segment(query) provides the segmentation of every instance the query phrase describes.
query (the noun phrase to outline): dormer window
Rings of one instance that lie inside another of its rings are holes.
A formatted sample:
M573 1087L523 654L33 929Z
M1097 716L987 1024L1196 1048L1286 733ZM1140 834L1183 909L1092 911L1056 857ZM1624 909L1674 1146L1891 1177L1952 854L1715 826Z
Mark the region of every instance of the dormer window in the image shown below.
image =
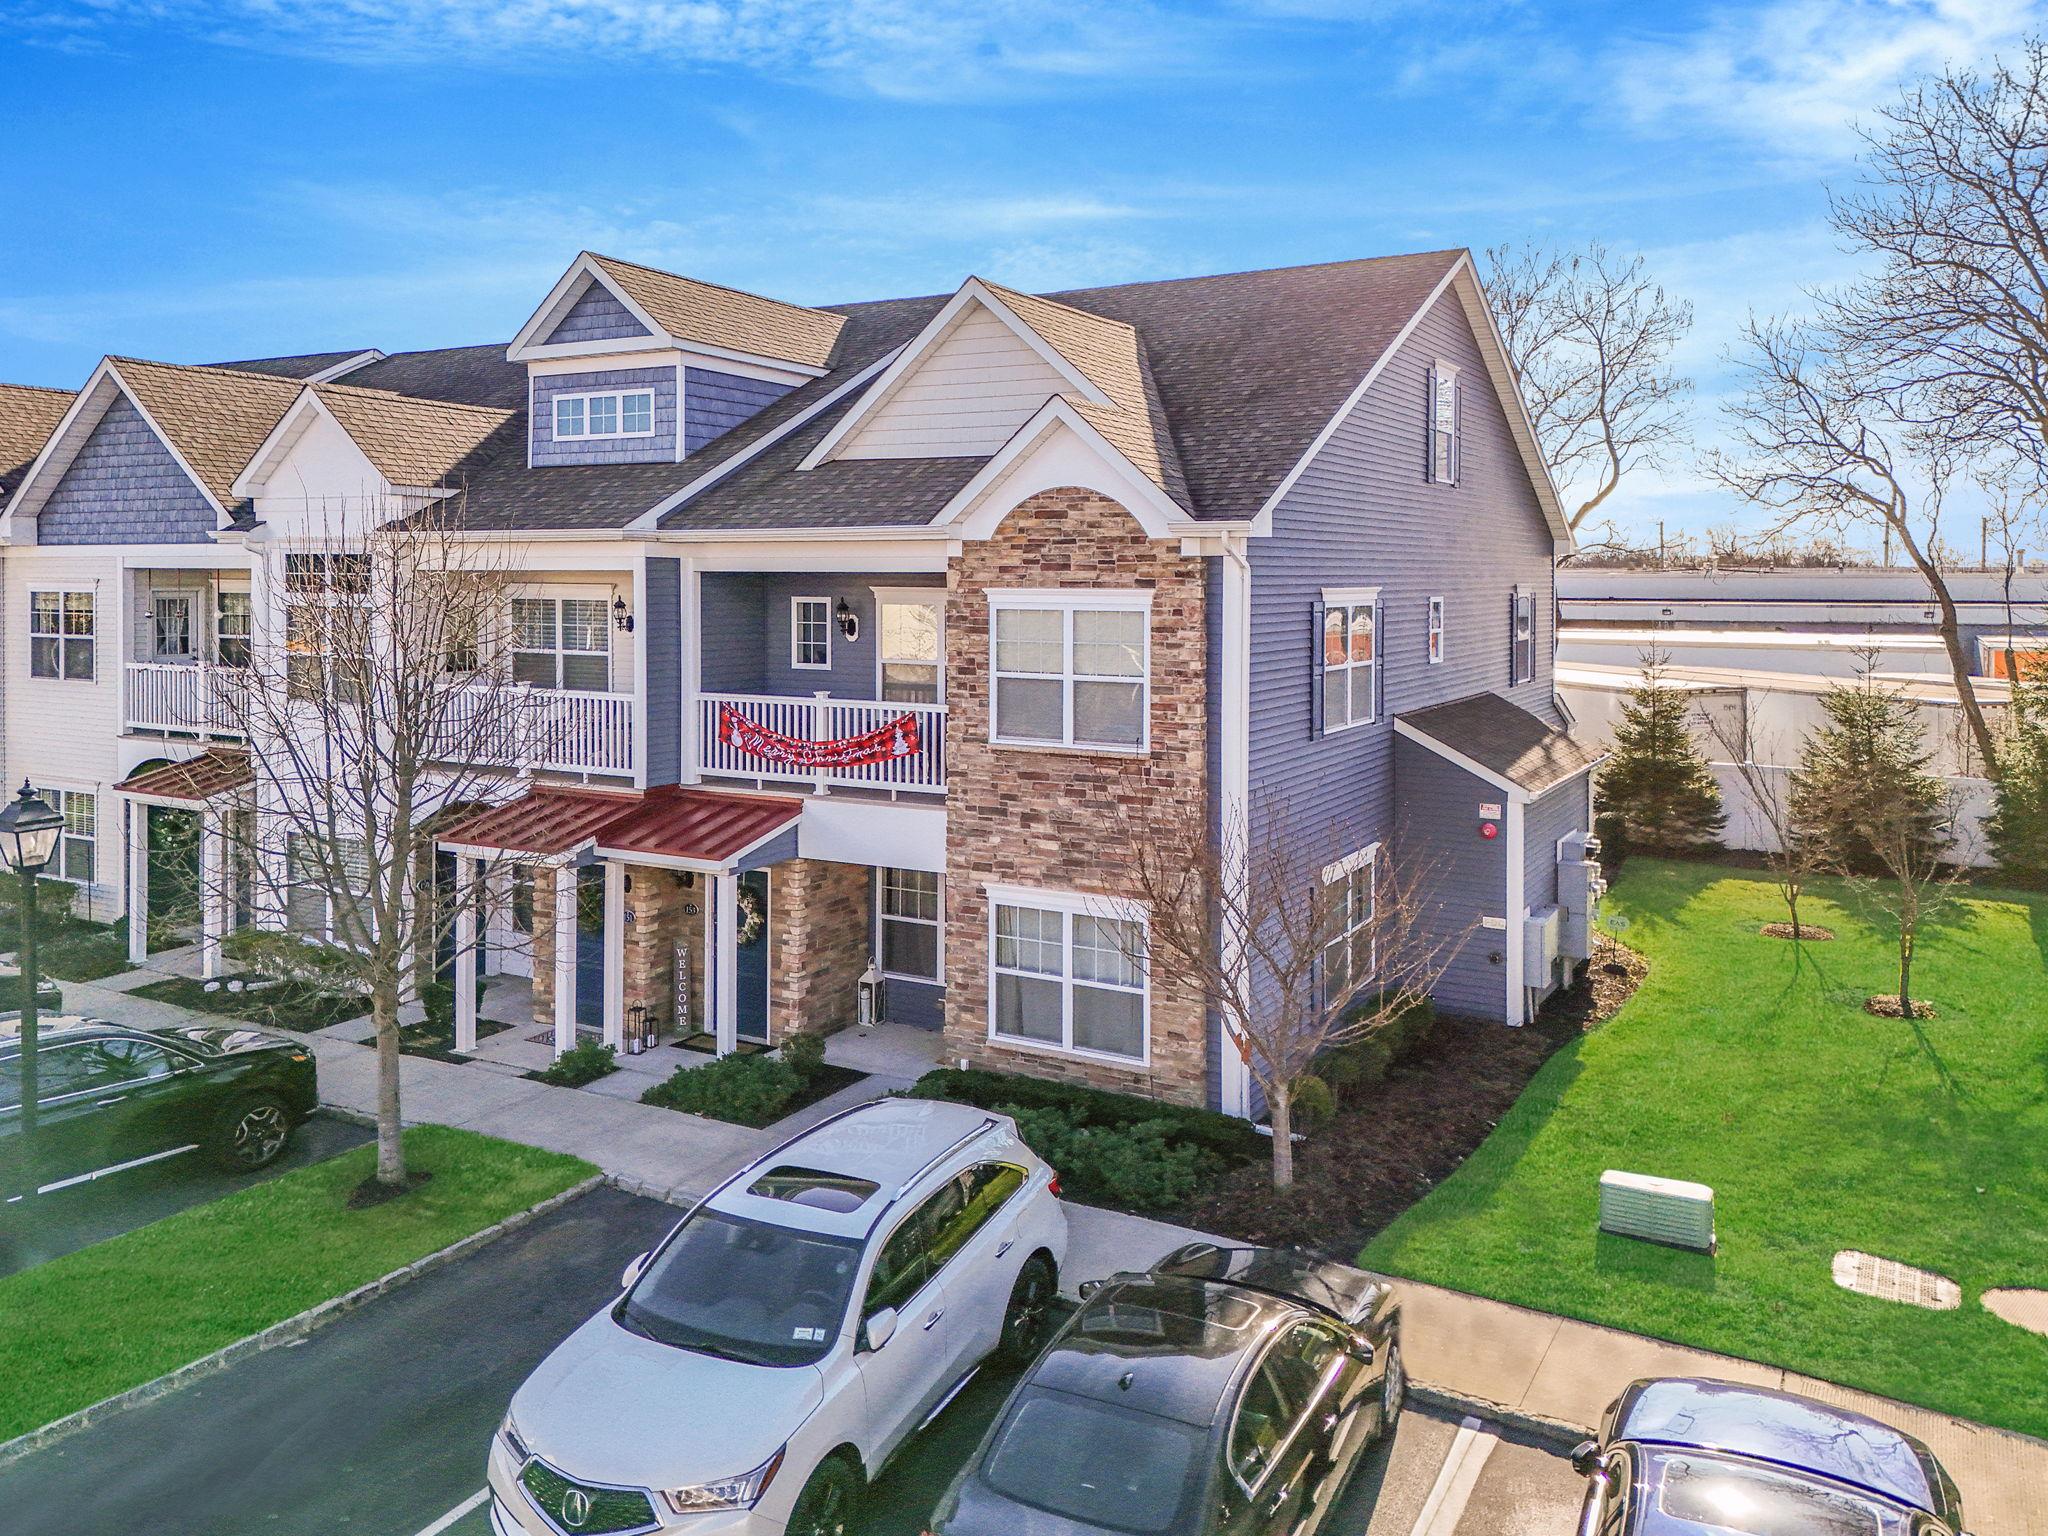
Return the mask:
M556 396L554 403L554 437L557 441L631 437L650 437L654 435L654 394L651 389Z

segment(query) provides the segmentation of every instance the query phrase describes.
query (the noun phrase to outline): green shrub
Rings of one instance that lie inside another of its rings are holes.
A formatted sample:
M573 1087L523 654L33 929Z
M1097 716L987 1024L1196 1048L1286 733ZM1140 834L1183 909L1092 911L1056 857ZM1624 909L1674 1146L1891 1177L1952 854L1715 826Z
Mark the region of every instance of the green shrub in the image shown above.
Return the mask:
M699 1066L680 1067L668 1080L648 1089L642 1096L642 1102L760 1128L780 1118L805 1085L803 1077L785 1061L763 1054L726 1056Z
M613 1073L617 1068L615 1047L594 1041L583 1041L564 1052L548 1068L529 1074L533 1079L554 1085L574 1088L583 1086Z
M1337 1106L1335 1094L1327 1082L1312 1073L1296 1079L1289 1094L1296 1129L1306 1132L1327 1123L1335 1114Z
M808 1082L824 1064L825 1038L821 1033L806 1030L791 1033L783 1041L780 1049L781 1059L803 1079Z
M1369 1087L1384 1080L1392 1064L1393 1052L1389 1042L1377 1035L1334 1048L1318 1062L1318 1074L1328 1087L1339 1094L1356 1087Z
M1076 1123L1121 1128L1157 1121L1169 1125L1176 1142L1191 1145L1224 1164L1270 1156L1270 1146L1245 1122L1220 1113L1039 1078L982 1070L937 1069L924 1075L908 1092L909 1097L946 1100L1013 1113L1012 1107L1058 1109Z
M444 1032L452 1032L455 1012L455 998L453 984L434 980L419 988L418 996L424 1011L425 1022ZM476 982L476 996L480 1007L485 989L485 979L479 975Z
M1065 1191L1073 1197L1127 1210L1169 1210L1186 1204L1218 1161L1195 1145L1176 1139L1174 1124L1165 1117L1115 1126L1079 1123L1071 1112L1051 1105L998 1104L990 1107L1014 1118L1027 1145L1058 1171Z

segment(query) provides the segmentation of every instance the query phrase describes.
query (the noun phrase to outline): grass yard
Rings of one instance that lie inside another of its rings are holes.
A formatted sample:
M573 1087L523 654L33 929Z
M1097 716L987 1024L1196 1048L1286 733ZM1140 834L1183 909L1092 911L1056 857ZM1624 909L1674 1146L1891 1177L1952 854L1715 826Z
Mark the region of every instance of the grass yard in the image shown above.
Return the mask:
M348 1193L374 1171L373 1143L0 1280L0 1442L159 1375L455 1242L575 1184L595 1170L578 1159L439 1126L421 1126L405 1133L410 1166L434 1177L401 1199L363 1210L346 1209Z
M1802 904L1802 917L1836 929L1837 942L1798 947L1756 933L1784 912L1766 878L1716 865L1631 860L1608 899L1653 967L1641 991L1605 1026L1554 1055L1491 1137L1454 1176L1367 1246L1363 1262L1383 1271L1773 1364L2033 1435L2048 1435L2048 1341L1999 1321L1978 1304L1984 1288L2048 1283L2048 897L1976 890L1918 949L1915 994L1937 1004L1940 1017L1914 1025L1864 1014L1864 997L1895 991L1894 941L1856 910L1851 892L1832 884ZM1690 1254L1596 1233L1597 1179L1608 1168L1701 1181L1717 1189L1718 1256ZM1944 1272L1962 1284L1962 1310L1943 1314L1856 1296L1833 1286L1829 1261L1850 1247Z

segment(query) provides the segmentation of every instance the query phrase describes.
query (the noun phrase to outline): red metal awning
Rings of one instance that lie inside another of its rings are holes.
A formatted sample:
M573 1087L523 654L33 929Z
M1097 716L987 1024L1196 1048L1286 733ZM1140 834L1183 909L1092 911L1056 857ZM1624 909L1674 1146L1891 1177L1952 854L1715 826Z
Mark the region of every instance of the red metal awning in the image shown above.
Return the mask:
M146 769L113 786L116 792L151 800L198 806L241 789L253 783L253 769L246 750L211 747L192 758Z
M518 800L464 817L436 835L441 846L550 858L575 854L592 847L602 856L625 860L676 861L703 867L726 867L797 822L803 812L802 800L670 786L639 794L548 788L534 789Z

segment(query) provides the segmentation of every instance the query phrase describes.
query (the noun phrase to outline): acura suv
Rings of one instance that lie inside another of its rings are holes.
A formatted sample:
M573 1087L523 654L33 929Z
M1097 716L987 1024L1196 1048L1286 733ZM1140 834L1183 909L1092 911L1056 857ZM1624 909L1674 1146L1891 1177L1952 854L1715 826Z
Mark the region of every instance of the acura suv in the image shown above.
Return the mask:
M627 1266L621 1296L576 1329L519 1388L487 1457L496 1536L597 1536L674 1529L700 1536L833 1536L856 1529L864 1488L887 1460L995 1354L1028 1362L1048 1335L1067 1235L1054 1172L1027 1148L1010 1118L954 1103L901 1099L861 1105L812 1128L744 1168L693 1208L656 1248Z

